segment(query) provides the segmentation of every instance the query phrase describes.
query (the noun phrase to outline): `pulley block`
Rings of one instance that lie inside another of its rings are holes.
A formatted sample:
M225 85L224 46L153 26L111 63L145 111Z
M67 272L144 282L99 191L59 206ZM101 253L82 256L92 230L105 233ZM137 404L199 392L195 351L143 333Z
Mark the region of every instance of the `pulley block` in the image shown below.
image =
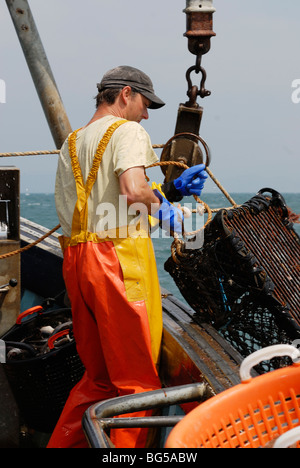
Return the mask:
M191 167L204 162L203 152L199 144L200 143L204 150L206 156L206 160L205 164L208 166L211 158L209 149L206 143L199 135L201 120L203 111L202 107L189 107L181 103L179 106L177 119L174 136L168 140L163 149L160 160L163 162L168 161L173 161L185 164L187 166ZM183 172L184 168L173 165L169 165L165 166L161 166L162 171L165 176L164 182L169 182L176 179Z

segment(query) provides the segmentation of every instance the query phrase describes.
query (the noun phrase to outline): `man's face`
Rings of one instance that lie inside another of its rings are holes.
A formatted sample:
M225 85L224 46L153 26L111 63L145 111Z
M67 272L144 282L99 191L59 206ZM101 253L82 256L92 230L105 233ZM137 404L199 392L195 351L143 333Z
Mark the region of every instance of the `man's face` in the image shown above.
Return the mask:
M139 93L133 93L131 92L130 98L129 98L126 111L127 115L127 117L126 115L127 120L135 121L139 123L144 119L149 119L148 108L151 104L151 101Z

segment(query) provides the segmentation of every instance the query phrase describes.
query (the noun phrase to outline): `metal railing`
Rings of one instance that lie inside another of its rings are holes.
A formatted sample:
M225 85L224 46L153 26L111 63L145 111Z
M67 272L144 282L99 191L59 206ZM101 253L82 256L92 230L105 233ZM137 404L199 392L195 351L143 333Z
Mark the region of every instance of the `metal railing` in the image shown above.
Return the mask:
M113 428L128 428L145 427L151 428L174 427L185 415L166 416L130 417L114 418L114 416L147 410L169 407L173 405L178 405L189 402L201 402L213 396L213 392L206 383L195 383L186 385L167 388L114 398L92 405L84 414L82 422L82 426L89 444L91 448L112 448L114 447L109 437L109 430Z

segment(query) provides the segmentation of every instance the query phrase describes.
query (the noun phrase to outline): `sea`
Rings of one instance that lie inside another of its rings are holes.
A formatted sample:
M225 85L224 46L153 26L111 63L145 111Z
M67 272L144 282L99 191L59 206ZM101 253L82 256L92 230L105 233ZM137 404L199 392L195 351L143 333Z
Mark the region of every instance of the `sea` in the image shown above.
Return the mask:
M54 194L38 193L30 193L26 192L21 194L20 201L20 212L21 216L45 227L51 229L59 224L59 221L56 212L55 205ZM159 279L161 287L165 289L186 304L186 302L181 295L172 278L164 269L164 264L171 254L171 246L173 239L161 234L155 233L152 238L155 252ZM231 206L229 202L221 192L216 193L203 193L202 199L212 210L218 208L227 208ZM300 193L281 193L285 200L286 204L293 213L300 214ZM231 193L230 195L236 204L241 204L247 201L255 195L255 193ZM190 220L191 228L197 228L206 221L202 215L200 221L194 218L200 215L193 213ZM195 208L195 202L193 198L185 198L183 204L188 208ZM300 237L300 224L296 223L294 225L295 230Z

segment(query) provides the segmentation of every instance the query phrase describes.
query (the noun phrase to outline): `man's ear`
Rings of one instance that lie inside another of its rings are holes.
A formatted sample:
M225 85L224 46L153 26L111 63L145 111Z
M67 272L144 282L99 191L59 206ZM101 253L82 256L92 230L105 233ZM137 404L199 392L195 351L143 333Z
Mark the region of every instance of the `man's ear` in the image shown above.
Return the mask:
M127 104L132 92L132 90L130 86L125 86L121 91L121 97L125 105L126 104Z

